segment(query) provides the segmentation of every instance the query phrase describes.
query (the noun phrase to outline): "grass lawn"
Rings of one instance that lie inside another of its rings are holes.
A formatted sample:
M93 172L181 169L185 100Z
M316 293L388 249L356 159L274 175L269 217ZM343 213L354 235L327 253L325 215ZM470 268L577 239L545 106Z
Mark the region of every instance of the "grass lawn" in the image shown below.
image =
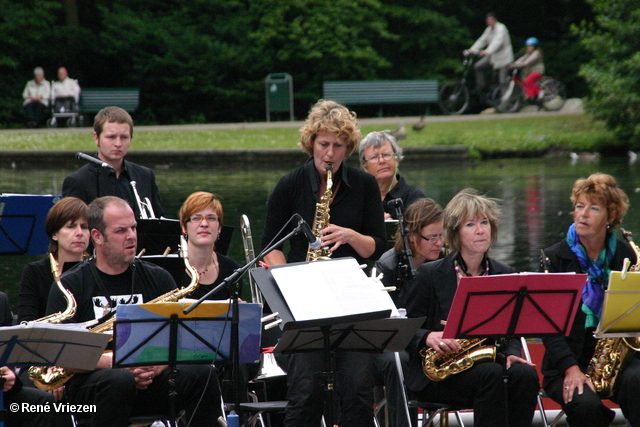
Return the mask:
M557 115L541 115L525 117L494 118L485 120L437 121L427 123L424 129L418 132L411 130L412 123L406 123L407 138L400 143L404 146L424 146L461 144L468 145L472 153L479 155L497 155L510 152L525 152L538 153L551 150L588 151L601 151L616 145L616 140L601 122L592 122L587 114ZM135 130L133 144L135 150L230 149L294 148L298 138L297 128L265 128L186 130L146 130L142 127ZM0 150L87 150L92 144L91 128L86 127L80 132L75 128L66 133L63 128L48 132L0 132ZM365 123L362 127L363 136L369 132L397 128L397 124L382 124L370 125Z

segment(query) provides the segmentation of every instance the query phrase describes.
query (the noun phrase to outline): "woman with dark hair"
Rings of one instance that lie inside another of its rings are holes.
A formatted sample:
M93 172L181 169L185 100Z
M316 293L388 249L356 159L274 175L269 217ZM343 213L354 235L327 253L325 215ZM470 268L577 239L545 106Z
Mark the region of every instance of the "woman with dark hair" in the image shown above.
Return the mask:
M588 278L582 293L582 304L575 317L569 336L544 337L545 353L542 366L543 386L547 394L562 406L567 416L567 422L573 427L607 427L615 416L614 412L603 404L592 383L585 373L595 350L597 341L593 334L600 317L610 270L622 270L625 257L629 259L632 265L637 263L636 254L628 243L616 238L614 230L621 222L628 209L628 198L611 175L598 173L576 180L570 198L573 205L573 221L564 240L543 251L545 269L551 272L565 272L588 273ZM625 417L632 426L640 426L640 361L637 354L631 358L627 367L618 374L617 386L611 399L619 404Z
M58 274L62 274L65 263L76 263L83 260L87 255L86 251L89 244L89 233L86 216L87 206L83 201L75 197L66 197L57 202L50 210L45 221L45 231L50 240L48 253L53 255L57 263ZM24 267L20 284L18 314L19 322L35 320L44 316L50 288L54 280L48 254L45 258L28 264Z
M192 194L184 201L179 213L179 219L183 234L187 239L189 262L197 271L199 275L199 287L188 297L198 299L205 295L233 273L239 266L237 262L226 256L216 252L216 244L221 233L224 217L224 212L220 200L212 193L200 191ZM213 300L223 300L231 297L229 290L225 288L220 290L209 298ZM182 285L188 284L190 278L185 274Z
M436 202L429 198L419 198L406 208L403 224L398 223L398 229L395 236L395 246L383 254L379 260L375 262L376 271L383 274L381 281L386 287L393 287L397 289L389 293L396 306L400 308L406 307L406 294L408 286L413 278L406 255L403 238L400 227L405 227L409 246L412 256L413 265L417 268L423 263L435 260L441 257L444 240L442 235L443 229L443 210ZM390 425L394 427L403 427L409 425L402 388L404 387L402 378L399 374L394 353L386 351L376 357L374 361L374 375L376 379L376 384L384 384L386 397L389 410ZM409 357L406 351L401 351L398 356L404 372L408 368Z
M505 351L506 366L496 362L484 361L439 381L432 381L423 373L421 349L429 349L441 356L452 356L462 350L459 340L443 338L444 323L447 319L459 281L462 277L506 274L514 272L512 268L489 257L488 252L492 244L497 240L500 209L495 200L481 195L475 190L467 189L461 191L449 202L444 211L444 238L452 252L442 259L421 265L410 287L407 298L407 317L426 317L425 321L408 346L411 361L406 378L406 386L414 392L419 400L443 403L474 410L474 426L492 426L529 427L532 421L539 387L537 374L533 365L521 357L520 340L512 339ZM508 380L505 388L503 377L506 373Z

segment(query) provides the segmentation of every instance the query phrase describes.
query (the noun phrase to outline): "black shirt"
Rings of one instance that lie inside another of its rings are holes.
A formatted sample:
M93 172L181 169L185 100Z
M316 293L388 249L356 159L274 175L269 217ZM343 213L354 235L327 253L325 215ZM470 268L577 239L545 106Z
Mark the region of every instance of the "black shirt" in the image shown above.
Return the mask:
M397 219L396 209L391 207L387 207L387 203L388 201L400 198L403 202L403 213L407 208L407 207L417 199L425 197L424 193L419 189L407 183L406 179L398 174L396 176L397 182L395 186L387 193L383 201L384 208L385 212L390 214L393 219Z
M110 305L114 308L121 303L141 303L148 302L159 296L176 289L176 285L170 274L159 266L140 260L134 260L133 267L123 273L116 275L109 275L97 269L102 285L96 281L91 270L93 259L89 259L80 264L61 277L61 281L66 289L74 295L77 305L76 315L68 321L75 322L83 322L102 317L104 309ZM52 287L48 299L46 314L51 314L65 310L67 303L61 291L56 287Z
M334 172L333 179L334 198L330 205L330 223L339 226L349 228L363 235L372 237L375 241L375 251L368 259L377 260L384 251L386 244L386 234L378 184L372 175L351 167L342 162L340 169ZM269 198L266 223L262 241L262 248L266 247L296 212L310 225L313 225L316 208L321 196L319 193L320 179L311 157L305 164L281 178ZM309 243L302 233L290 239L290 250L287 257L288 263L305 261ZM365 261L350 245L342 245L332 254L332 258L353 257L361 263ZM280 237L291 231L297 224L293 220L289 227Z
M186 297L193 299L199 299L221 283L226 278L230 276L234 271L240 267L236 261L217 252L216 253L218 261L219 270L217 279L211 284L200 283L197 289ZM207 299L212 300L224 300L229 299L231 295L228 288L222 288ZM191 281L191 277L185 272L181 282L181 286L187 286ZM241 280L239 290L239 295L242 296L242 282Z
M151 201L155 217L159 218L165 214L160 203L159 193L153 171L149 168L124 160L122 173L117 178L114 169L101 167L91 163L85 165L65 178L63 182L62 193L63 197L73 196L79 198L88 204L97 198L104 196L116 196L127 201L133 209L136 218L140 218L138 204L130 184L132 180L136 182L136 189L142 202L147 198Z

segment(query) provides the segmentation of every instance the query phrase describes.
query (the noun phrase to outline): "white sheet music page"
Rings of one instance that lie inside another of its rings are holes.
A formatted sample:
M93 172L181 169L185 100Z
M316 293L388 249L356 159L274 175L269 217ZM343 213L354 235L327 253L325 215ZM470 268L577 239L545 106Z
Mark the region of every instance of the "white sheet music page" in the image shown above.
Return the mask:
M397 310L391 298L380 282L367 276L354 258L343 258L334 260L318 261L303 264L273 268L271 272L279 287L296 321L327 318L392 309L392 316L397 316Z

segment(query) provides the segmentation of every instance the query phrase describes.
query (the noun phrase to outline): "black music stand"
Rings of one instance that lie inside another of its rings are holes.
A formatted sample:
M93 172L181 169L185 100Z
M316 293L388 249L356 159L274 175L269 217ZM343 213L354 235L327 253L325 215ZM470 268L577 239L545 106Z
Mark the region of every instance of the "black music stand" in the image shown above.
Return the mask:
M173 252L179 247L179 239L182 232L179 220L175 219L158 218L152 219L137 219L138 235L138 244L137 251L145 250L145 255L150 255L163 254L168 246ZM216 251L224 255L227 254L234 228L235 227L223 225L221 229L219 238L216 243Z
M515 336L530 337L569 335L575 315L580 304L582 291L587 278L587 274L559 273L525 273L488 276L462 277L459 284L449 314L442 338L504 338L506 343ZM503 376L505 387L505 406L508 401L506 368ZM508 427L508 409L506 423Z
M325 394L325 419L329 427L334 425L333 395L334 389L334 378L332 353L336 351L355 351L371 353L379 353L385 350L396 351L404 349L424 320L424 318L387 318L391 313L391 309L318 319L296 321L287 302L270 270L266 268L255 268L251 273L269 305L274 311L279 313L283 333L275 351L287 354L305 352L323 352L323 379ZM319 261L328 266L329 261ZM287 266L280 266L276 268L287 268Z
M194 364L211 363L218 359L231 360L231 330L226 324L232 320L228 302L210 301L200 305L187 316L182 312L191 303L171 303L128 305L119 305L116 309L117 319L114 328L115 349L114 354L114 367L148 366L162 364L169 364L170 408L169 418L175 426L175 401L177 394L174 389L175 377L178 371L177 364ZM241 304L239 310L241 326L239 333L240 347L241 351L239 357L241 363L255 362L260 357L260 348L261 308L256 304Z

